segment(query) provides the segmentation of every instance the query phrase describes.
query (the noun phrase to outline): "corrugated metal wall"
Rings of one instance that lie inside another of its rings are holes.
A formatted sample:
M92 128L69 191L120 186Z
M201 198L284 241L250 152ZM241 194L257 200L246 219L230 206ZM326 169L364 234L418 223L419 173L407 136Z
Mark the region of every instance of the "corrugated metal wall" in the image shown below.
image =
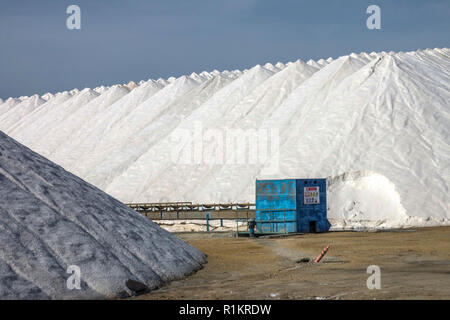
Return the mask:
M282 180L256 180L256 217L257 227L256 232L263 233L321 232L329 231L329 226L326 213L327 208L326 199L326 179L284 179Z
M257 180L256 185L256 215L257 227L256 232L267 233L281 233L296 232L297 226L297 217L296 208L297 204L296 195L296 183L295 179L289 179L285 180Z

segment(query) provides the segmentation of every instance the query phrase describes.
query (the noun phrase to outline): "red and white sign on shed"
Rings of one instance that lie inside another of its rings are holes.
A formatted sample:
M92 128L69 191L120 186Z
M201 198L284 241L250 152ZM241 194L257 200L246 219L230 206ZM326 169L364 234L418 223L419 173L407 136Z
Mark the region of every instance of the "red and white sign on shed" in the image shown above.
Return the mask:
M304 204L318 204L320 203L319 188L318 186L314 187L304 187Z

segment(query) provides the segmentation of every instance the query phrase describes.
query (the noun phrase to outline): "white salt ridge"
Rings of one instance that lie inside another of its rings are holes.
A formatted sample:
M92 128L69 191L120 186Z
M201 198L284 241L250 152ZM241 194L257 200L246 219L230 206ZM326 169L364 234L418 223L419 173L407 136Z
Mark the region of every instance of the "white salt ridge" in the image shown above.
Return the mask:
M205 255L201 252L100 190L32 151L0 132L0 258L0 299L92 299L126 297L134 294L132 287L126 284L128 280L138 281L152 290L171 280L180 279L199 269L205 261ZM67 273L69 266L78 266L80 270L81 289L68 289L67 281L71 274Z
M187 94L183 95L183 99L179 99L172 102L165 108L165 112L160 114L153 122L153 126L149 126L133 135L129 139L121 150L116 150L107 157L102 160L103 165L98 165L87 175L98 176L103 176L107 182L111 176L109 172L102 169L114 167L115 172L124 171L124 176L135 177L127 188L127 190L135 190L133 186L140 188L144 187L143 183L149 180L141 180L150 174L150 171L143 173L138 163L149 163L146 161L155 161L159 156L163 154L167 157L167 151L170 155L170 150L159 150L158 145L167 138L175 127L179 126L185 115L190 115L206 101L210 99L213 92L231 82L234 77L233 75L225 76L220 75L203 83L198 87L192 90ZM122 175L117 175L113 185L120 183ZM147 154L151 146L155 146L151 149L158 153ZM123 158L123 153L129 154L127 158ZM162 157L161 164L167 164ZM131 141L135 143L128 143Z
M117 85L110 87L101 94L75 110L63 121L53 126L44 134L40 135L39 139L35 144L41 146L47 150L41 154L47 156L51 154L62 144L69 138L72 133L84 125L87 119L90 119L97 114L102 112L114 103L119 100L131 91L128 87L120 85Z
M37 108L41 105L47 102L45 99L43 99L37 95L33 95L33 96L29 98L16 105L12 108L6 112L0 115L0 121L5 128L9 128L19 121L25 116Z
M68 167L73 167L72 172L77 173L76 166L79 165L79 158L84 155L91 153L103 139L103 135L108 133L112 127L122 119L132 112L135 108L165 87L158 81L149 80L111 105L104 111L93 116L89 119L82 119L86 121L84 125L78 127L67 125L73 129L71 136L72 144L61 143L51 156L57 163L59 155L71 154L69 158L64 158ZM104 117L108 117L109 121L104 121ZM98 98L103 99L103 94ZM91 143L85 143L89 141Z
M67 100L56 107L49 108L43 105L35 110L25 118L23 118L19 126L15 128L12 132L18 132L18 139L23 139L23 143L32 145L39 144L39 140L47 134L56 125L61 123L73 113L81 106L86 104L99 95L98 93L88 88L87 88L77 92L72 90L72 98ZM24 133L23 129L38 132L39 134L33 136L25 135L21 134ZM41 154L45 156L49 152L42 150Z
M21 103L21 100L19 99L13 98L9 98L3 102L0 106L0 115L1 115L7 112L13 108L15 106Z
M42 99L46 101L48 101L50 99L54 97L54 95L50 93L47 93L43 95L42 94L41 99Z
M0 118L0 128L21 142L121 200L127 202L189 201L198 202L254 202L255 178L339 177L344 173L353 179L361 196L351 190L349 180L342 180L341 196L330 191L330 200L329 215L334 227L351 228L449 224L450 149L449 145L450 51L446 47L408 52L354 53L338 58L260 65L241 71L215 70L181 77L146 81L114 101L103 88L102 94L88 89L57 94L36 108L26 106L28 100L9 99L0 104L0 114L7 112L9 116ZM173 156L174 150L190 152L193 146L203 145L205 155L212 154L221 146L196 133L199 125L205 134L217 129L224 137L232 129L278 130L279 153L256 163L236 164L196 162L194 158L187 164L177 163ZM369 193L374 184L387 189L386 193ZM269 175L266 170L276 163L280 164L274 173ZM381 210L375 203L384 203L390 210ZM398 196L399 206L389 205ZM68 99L56 104L60 95ZM354 201L359 204L354 209L348 211ZM360 213L356 215L341 213L350 211ZM185 141L180 145L180 131Z

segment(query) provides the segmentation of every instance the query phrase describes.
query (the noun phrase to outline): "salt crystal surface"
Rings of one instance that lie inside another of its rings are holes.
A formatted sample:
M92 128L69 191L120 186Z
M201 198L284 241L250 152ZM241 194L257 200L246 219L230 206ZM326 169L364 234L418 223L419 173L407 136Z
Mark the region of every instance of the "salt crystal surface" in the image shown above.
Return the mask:
M107 194L32 151L0 132L0 299L91 299L124 297L134 294L125 284L130 279L146 285L151 291L169 281L182 278L200 268L205 261L204 254L177 237L159 227L149 219L137 213ZM81 286L79 290L67 286L69 266L77 266L80 271Z

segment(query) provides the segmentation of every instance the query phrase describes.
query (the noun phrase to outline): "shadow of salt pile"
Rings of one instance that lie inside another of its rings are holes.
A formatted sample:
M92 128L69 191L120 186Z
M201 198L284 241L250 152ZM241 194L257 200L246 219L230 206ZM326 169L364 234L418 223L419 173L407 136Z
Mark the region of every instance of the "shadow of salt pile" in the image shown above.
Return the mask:
M171 280L182 278L201 268L206 259L203 253L158 226L150 220L138 214L112 197L27 148L0 131L0 299L94 299L127 297L156 288Z

